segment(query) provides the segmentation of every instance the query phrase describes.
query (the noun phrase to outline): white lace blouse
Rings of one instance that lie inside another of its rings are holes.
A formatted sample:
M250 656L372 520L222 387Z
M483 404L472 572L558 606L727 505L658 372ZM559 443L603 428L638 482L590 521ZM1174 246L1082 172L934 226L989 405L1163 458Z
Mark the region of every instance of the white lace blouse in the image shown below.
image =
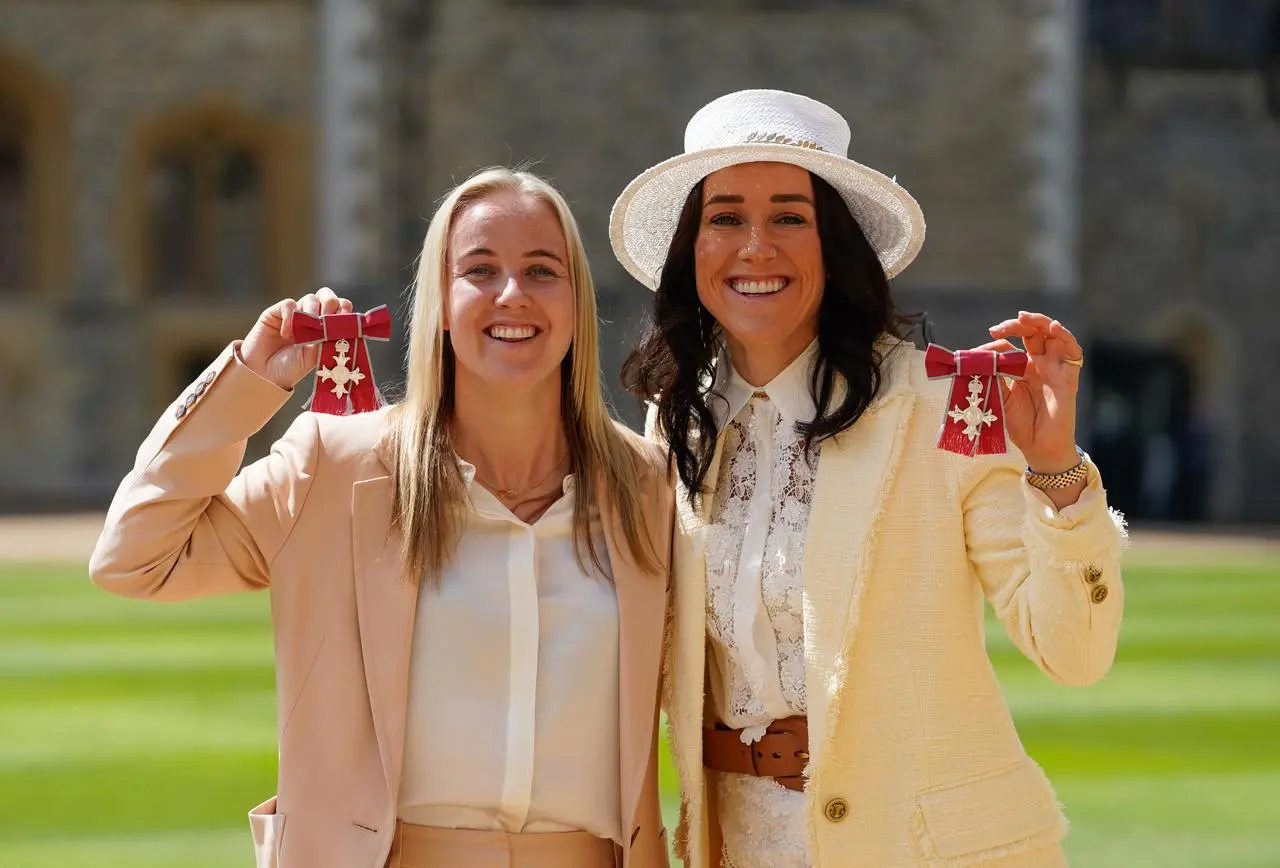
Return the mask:
M801 570L818 450L806 451L795 424L815 417L808 379L817 354L816 341L774 379L759 389L745 382L722 356L714 392L723 400L711 400L725 441L706 541L708 634L712 666L711 697L720 720L731 728L743 729L743 741L758 741L772 720L806 713ZM785 789L770 778L725 774L716 776L727 868L805 868L804 794Z

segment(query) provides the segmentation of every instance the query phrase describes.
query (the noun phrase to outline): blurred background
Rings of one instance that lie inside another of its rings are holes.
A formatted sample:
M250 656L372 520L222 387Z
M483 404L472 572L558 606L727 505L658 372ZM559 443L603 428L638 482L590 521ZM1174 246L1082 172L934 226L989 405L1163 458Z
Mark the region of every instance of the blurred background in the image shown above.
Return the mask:
M112 600L86 586L83 564L105 506L151 424L268 303L328 284L366 308L385 302L398 312L435 201L479 166L530 162L568 196L587 240L605 322L605 378L620 415L638 426L640 408L617 388L617 371L652 298L614 263L606 234L609 206L631 176L680 150L684 124L697 107L730 90L764 86L804 93L836 107L852 126L850 156L893 176L920 201L930 228L922 255L894 284L901 308L927 313L933 340L957 348L986 340L986 326L1026 308L1059 316L1085 344L1082 442L1102 468L1112 503L1131 518L1136 542L1121 659L1109 680L1083 693L1046 684L993 632L992 649L1029 750L1051 773L1075 822L1067 852L1082 866L1280 867L1280 558L1275 541L1280 520L1280 346L1280 0L0 0L0 816L0 866L250 864L245 812L274 786L274 724L266 597L166 607ZM392 341L374 348L380 380L401 379L402 316ZM285 430L296 406L254 438L250 458Z

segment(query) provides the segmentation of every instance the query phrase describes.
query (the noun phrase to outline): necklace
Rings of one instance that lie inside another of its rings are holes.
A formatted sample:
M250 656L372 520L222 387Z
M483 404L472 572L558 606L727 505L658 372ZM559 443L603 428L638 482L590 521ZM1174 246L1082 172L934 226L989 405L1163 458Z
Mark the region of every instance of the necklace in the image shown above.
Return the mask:
M501 488L493 485L480 475L478 469L473 477L500 498L504 500L519 500L527 494L536 490L544 484L558 470L562 467L569 458L569 454L565 453L545 475L521 489L507 488Z

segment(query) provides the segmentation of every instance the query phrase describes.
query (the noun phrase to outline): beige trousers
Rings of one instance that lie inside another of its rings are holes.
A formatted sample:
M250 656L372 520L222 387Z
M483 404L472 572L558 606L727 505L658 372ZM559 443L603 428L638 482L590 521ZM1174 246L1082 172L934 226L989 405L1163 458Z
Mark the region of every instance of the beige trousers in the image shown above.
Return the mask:
M612 868L621 863L617 855L618 847L613 841L599 838L585 832L553 833L513 833L429 827L397 822L395 837L386 868Z

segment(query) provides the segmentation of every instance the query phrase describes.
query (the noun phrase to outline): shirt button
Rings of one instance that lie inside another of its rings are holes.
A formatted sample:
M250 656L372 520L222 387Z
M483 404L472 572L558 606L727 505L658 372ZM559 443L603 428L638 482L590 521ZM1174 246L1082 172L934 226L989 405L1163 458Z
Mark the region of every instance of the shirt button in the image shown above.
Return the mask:
M1104 584L1099 584L1094 586L1091 594L1091 598L1094 603L1097 604L1104 602L1107 598L1108 594L1108 587Z
M848 810L848 803L842 798L837 797L830 800L826 803L825 810L825 815L828 820L832 822L840 822L847 816Z

